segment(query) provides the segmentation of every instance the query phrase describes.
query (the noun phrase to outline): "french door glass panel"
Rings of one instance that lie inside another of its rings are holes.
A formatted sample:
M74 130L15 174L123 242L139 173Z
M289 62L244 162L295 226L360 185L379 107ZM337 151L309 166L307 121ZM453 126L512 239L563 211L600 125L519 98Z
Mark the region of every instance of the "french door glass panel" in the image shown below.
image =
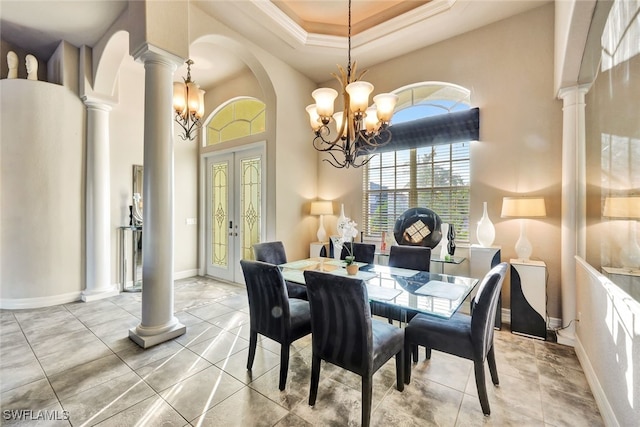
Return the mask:
M263 149L251 149L210 157L207 161L207 223L207 274L219 278L240 283L244 283L239 259L253 259L252 245L261 241L263 222L263 196L264 190Z

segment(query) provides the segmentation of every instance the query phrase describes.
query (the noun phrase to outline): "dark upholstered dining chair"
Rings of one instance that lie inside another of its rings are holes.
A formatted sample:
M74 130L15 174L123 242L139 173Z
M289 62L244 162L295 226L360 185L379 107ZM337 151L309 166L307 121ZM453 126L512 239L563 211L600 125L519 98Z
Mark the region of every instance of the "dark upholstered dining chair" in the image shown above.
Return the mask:
M372 375L392 357L396 358L397 389L401 392L404 388L403 379L403 330L394 326L372 318L369 305L366 284L360 279L333 275L328 273L305 270L304 275L307 286L311 313L312 341L312 367L309 405L315 405L320 377L321 359L362 376L362 426L369 426L372 400Z
M280 241L269 242L257 243L252 246L253 248L255 260L269 263L277 265L286 263L287 259L286 252L283 243ZM300 284L287 281L285 281L287 288L288 296L291 298L307 299L305 286Z
M430 271L431 248L422 246L393 245L390 249L388 263L389 267L393 267L423 271ZM395 320L402 321L402 315L386 308L389 320ZM416 345L412 350L413 360L415 363L418 359L418 349ZM414 313L406 313L406 319L409 320L416 314Z
M376 247L375 244L359 243L352 243L353 247L352 252L355 258L355 261L370 264L374 264L375 252ZM349 254L348 249L345 247L348 246L351 248L351 243L345 243L342 248L340 259L344 260Z
M430 271L431 248L422 246L399 246L395 245L390 248L389 258L388 263L389 267L393 267L416 270L423 271Z
M477 293L471 303L471 315L456 313L449 320L432 316L418 314L409 322L405 329L405 383L410 384L411 366L408 355L412 347L419 345L427 346L427 358L431 357L431 349L437 350L474 361L475 380L482 411L486 416L490 415L490 407L486 389L484 365L485 358L488 364L493 384L499 385L493 342L494 322L498 299L507 268L507 263L501 263L487 273L480 284Z
M269 263L247 260L240 260L247 288L250 314L250 342L247 369L251 371L255 356L257 341L257 335L260 334L281 344L279 390L285 389L288 370L290 347L291 343L311 333L310 310L308 301L288 297L285 282L278 266Z

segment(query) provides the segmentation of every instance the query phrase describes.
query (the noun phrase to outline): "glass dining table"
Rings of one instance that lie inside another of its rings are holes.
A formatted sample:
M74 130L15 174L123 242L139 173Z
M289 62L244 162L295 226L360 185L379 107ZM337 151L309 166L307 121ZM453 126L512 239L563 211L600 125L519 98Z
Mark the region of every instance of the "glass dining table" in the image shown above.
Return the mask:
M357 263L360 267L356 275L351 276L364 280L367 286L369 300L383 306L402 311L432 315L444 318L450 318L460 307L478 283L478 279L431 272L405 269L372 264ZM280 265L284 279L291 282L305 284L304 277L304 270L323 271L333 275L347 276L344 261L331 258L315 257L286 263Z

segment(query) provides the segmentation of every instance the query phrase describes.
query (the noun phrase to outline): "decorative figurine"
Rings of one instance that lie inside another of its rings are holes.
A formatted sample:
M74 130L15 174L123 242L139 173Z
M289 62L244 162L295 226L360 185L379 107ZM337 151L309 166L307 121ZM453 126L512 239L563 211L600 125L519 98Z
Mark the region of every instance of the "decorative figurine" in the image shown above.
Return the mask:
M455 230L453 224L449 224L448 234L447 235L448 242L447 247L449 256L454 256L455 250L456 250L455 237L456 235Z
M27 73L27 79L30 80L38 80L37 74L38 68L38 62L35 56L28 54L25 59Z
M9 51L7 54L8 73L7 76L8 79L14 79L18 77L18 62L19 62L17 54L13 51Z

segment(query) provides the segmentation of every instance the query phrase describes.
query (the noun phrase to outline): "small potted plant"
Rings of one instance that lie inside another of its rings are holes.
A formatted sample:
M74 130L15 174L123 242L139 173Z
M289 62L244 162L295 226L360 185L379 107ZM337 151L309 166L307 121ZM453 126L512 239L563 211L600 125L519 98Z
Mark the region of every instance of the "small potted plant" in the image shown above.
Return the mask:
M356 228L356 223L347 217L340 228L340 234L339 243L347 250L347 255L345 259L346 270L349 275L354 275L358 272L358 267L355 263L355 257L353 254L353 239L357 236L358 232Z

